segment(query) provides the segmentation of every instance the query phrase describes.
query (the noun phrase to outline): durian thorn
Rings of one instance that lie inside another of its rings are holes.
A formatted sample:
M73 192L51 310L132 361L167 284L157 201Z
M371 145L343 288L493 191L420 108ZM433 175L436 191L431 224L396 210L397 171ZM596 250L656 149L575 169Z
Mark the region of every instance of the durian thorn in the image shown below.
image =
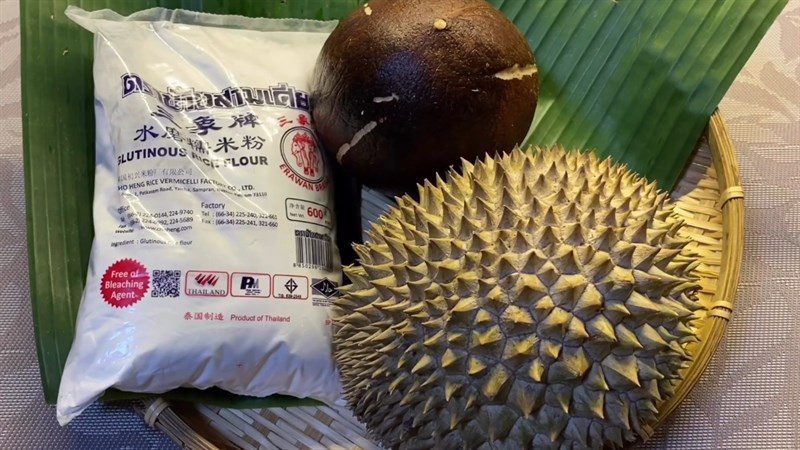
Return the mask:
M589 337L589 335L585 328L583 321L576 317L573 317L570 321L567 332L566 337L576 340L581 341Z
M487 302L492 302L498 305L508 303L509 301L507 293L499 286L495 286L491 291L486 294L485 298Z
M400 384L404 382L409 376L407 373L400 373L389 385L388 389L390 394L394 393L394 391L398 388Z
M555 306L550 296L544 296L535 303L534 308L538 311L551 311Z
M383 342L393 338L398 334L390 328L388 328L380 332L373 334L366 342Z
M471 312L477 309L479 306L476 298L472 297L467 298L463 298L452 308L451 312Z
M444 392L445 396L444 395L445 401L449 402L452 397L463 385L449 380L445 382Z
M608 342L617 342L618 340L614 330L613 324L603 315L598 315L587 324L587 331L589 331L590 335Z
M414 392L408 391L406 393L400 401L399 404L401 406L407 406L411 404L417 397L418 396L413 393Z
M525 311L525 310L513 305L507 307L502 317L509 322L518 325L532 325L534 322L529 312Z
M496 325L482 332L474 330L472 334L472 347L489 345L500 341L503 337L502 333L499 327Z
M635 361L635 357L631 356L626 358L618 358L612 354L605 358L602 363L605 368L619 375L637 387L641 387L641 384L638 378L638 370ZM631 360L632 357L634 361Z
M467 374L474 376L482 372L486 369L486 364L479 359L473 356L469 360Z
M433 410L434 406L435 406L437 401L437 397L431 395L425 403L422 411L423 415L428 413Z
M585 384L593 389L604 391L608 391L610 389L607 383L600 363L594 363L585 381Z
M433 358L429 355L426 354L422 356L411 370L411 374L415 374L431 366L433 362Z
M422 383L421 387L425 387L430 386L434 384L439 380L441 379L442 375L441 371L440 370L436 370L427 378L425 382Z
M445 331L444 330L440 330L430 337L426 339L423 343L426 346L433 346L439 343L445 335Z
M441 362L441 368L447 368L453 365L457 361L462 358L456 354L453 350L448 348L442 355Z
M561 350L561 344L556 342L544 339L540 341L539 353L543 355L547 356L554 360L558 358Z
M416 351L422 350L422 344L419 342L413 342L413 343L406 347L406 348L403 353L403 355L406 355L413 352L418 352Z
M496 365L482 387L482 392L488 399L492 400L499 392L503 387L510 377L504 366L500 365Z
M387 373L388 373L388 368L384 367L379 367L379 368L375 370L372 374L370 378L374 380L375 379L379 378L383 375Z
M485 309L479 309L475 316L474 321L476 324L480 324L494 321L494 316L490 312Z
M441 329L445 324L445 317L444 316L440 317L439 317L423 322L421 325L424 327L434 329Z
M644 348L637 338L635 333L628 329L623 323L619 323L615 328L616 334L619 338L621 345L631 348L638 349L642 349Z
M463 342L466 338L466 334L462 332L448 332L447 339L448 342L452 344L453 343Z
M539 341L538 337L534 333L526 338L519 340L515 345L515 350L518 355L523 356L535 356L536 350L536 345Z
M409 315L417 314L418 313L425 310L425 304L421 302L419 302L403 310L403 313Z
M397 332L403 335L414 334L415 334L417 330L416 329L410 321L408 321L408 323L404 327L396 329Z
M623 303L617 302L607 302L605 305L605 310L611 312L619 314L624 317L628 317L631 316L631 312L628 309Z

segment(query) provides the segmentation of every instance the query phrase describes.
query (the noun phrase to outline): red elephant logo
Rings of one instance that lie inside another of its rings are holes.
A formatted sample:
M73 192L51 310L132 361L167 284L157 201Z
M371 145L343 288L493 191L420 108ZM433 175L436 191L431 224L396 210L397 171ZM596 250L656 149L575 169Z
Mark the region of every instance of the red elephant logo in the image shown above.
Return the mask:
M282 137L280 146L283 163L280 168L286 175L300 184L305 183L305 187L314 190L325 180L326 174L325 163L318 140L313 131L309 128L300 126L289 129Z
M304 175L311 178L316 178L321 168L321 162L315 139L309 134L305 132L299 132L292 137L291 150L292 157L294 156L297 166L302 169Z

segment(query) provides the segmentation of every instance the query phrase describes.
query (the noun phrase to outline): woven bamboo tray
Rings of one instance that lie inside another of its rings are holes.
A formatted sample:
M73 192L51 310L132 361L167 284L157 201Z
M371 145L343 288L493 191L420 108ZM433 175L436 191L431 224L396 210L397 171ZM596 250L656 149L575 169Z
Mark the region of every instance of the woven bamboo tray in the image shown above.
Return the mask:
M701 277L699 299L704 308L698 321L700 340L689 348L695 356L674 396L660 405L660 419L656 425L660 426L695 386L711 359L724 333L733 310L733 300L740 273L744 241L744 205L738 167L732 143L720 114L716 112L711 118L707 133L698 143L696 151L672 194L676 205L675 212L686 221L681 233L692 240L691 247L701 261L696 273ZM365 429L345 407L316 406L238 410L183 403L170 403L159 397L137 405L137 409L149 425L161 429L183 447L195 449L238 448L247 449L290 449L325 448L372 449L378 447L371 442ZM362 211L365 226L385 210L389 199L365 190ZM649 429L647 438L655 429Z

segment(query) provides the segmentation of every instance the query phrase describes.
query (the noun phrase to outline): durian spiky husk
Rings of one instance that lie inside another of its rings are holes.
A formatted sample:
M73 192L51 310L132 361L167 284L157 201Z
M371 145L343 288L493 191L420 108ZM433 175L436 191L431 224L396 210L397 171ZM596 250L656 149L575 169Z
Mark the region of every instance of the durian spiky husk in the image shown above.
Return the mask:
M342 296L334 303L335 351L350 407L384 446L400 448L478 448L488 444L515 449L529 447L620 447L646 433L644 429L655 422L658 403L671 396L691 358L685 345L695 339L696 282L691 273L696 264L677 235L681 223L672 215L667 195L624 167L587 153L537 148L463 164L463 173L449 172L446 179L420 186L419 202L406 195L370 231L371 242L356 247L362 265L345 268L353 284L341 288Z

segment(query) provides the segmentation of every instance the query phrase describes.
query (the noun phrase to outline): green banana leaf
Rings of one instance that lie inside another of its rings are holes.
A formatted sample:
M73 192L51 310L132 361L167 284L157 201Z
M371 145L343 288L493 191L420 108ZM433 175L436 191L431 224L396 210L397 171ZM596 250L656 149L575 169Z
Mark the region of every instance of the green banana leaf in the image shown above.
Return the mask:
M528 0L495 0L500 7L528 37L543 75L540 98L529 143L540 145L559 143L566 148L593 148L602 156L611 156L668 190L672 189L710 116L768 28L786 4L788 0Z
M668 189L672 186L714 108L787 0L494 0L495 4L513 20L531 41L542 76L542 92L530 142L538 144L562 143L568 148L594 147L602 155L611 155ZM55 402L62 369L74 335L74 323L82 292L93 232L92 205L94 158L94 133L91 35L70 22L63 14L67 4L75 4L89 10L111 8L122 14L154 6L253 16L341 19L361 3L355 0L130 0L30 0L21 2L23 122L31 294L43 388L47 402ZM306 404L310 401L277 396L266 399L239 397L215 389L202 392L182 389L167 395L176 399L208 402L226 406L250 407ZM136 394L108 392L107 399L130 398Z

